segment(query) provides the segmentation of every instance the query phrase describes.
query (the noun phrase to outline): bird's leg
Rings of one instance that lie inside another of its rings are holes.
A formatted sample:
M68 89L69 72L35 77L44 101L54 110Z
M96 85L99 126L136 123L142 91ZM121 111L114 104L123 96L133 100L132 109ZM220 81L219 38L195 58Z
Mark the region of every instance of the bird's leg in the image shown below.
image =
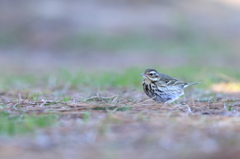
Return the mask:
M164 104L169 104L173 102L179 98L180 97L177 97L173 98L165 102Z

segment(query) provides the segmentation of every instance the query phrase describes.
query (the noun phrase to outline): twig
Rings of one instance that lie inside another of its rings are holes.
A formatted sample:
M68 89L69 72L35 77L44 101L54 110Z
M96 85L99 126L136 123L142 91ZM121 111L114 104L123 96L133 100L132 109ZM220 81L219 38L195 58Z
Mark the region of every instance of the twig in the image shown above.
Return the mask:
M192 99L193 106L196 107L195 104L195 102L192 96L191 100Z
M117 100L119 96L117 96L110 102L113 103Z
M47 102L47 100L44 100L43 103L40 104L39 107L43 107Z
M210 102L212 98L212 96L211 96L208 101L208 109L210 109Z
M156 96L153 97L148 99L144 101L140 102L137 103L132 105L132 106L142 104L148 101L149 101L153 100Z

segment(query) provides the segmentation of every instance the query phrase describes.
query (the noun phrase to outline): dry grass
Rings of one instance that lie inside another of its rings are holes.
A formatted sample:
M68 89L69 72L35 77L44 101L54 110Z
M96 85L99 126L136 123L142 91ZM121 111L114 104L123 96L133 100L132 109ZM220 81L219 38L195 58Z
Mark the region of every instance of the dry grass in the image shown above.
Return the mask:
M71 157L94 158L138 158L146 159L159 157L169 159L180 158L227 158L233 158L238 152L240 138L239 131L239 95L221 92L213 92L211 85L217 87L217 82L231 82L232 80L218 78L212 71L200 73L189 67L183 68L168 70L175 77L189 81L196 81L196 76L202 84L186 89L186 95L171 105L164 105L148 99L141 89L141 78L139 74L142 69L132 69L126 70L122 73L104 72L97 74L87 72L76 73L65 70L61 72L55 72L48 76L43 74L21 75L10 75L2 77L1 81L2 85L0 108L0 150L0 158L15 158L20 155L25 159L29 159L36 155L40 158L67 158ZM226 70L226 74L237 80L238 75L237 71L231 70L233 74ZM228 87L221 85L221 89L227 91Z
M203 97L203 92L198 97L190 98L188 94L186 99L182 98L177 103L169 105L164 105L147 99L143 93L138 91L125 91L113 90L109 92L102 92L91 96L87 98L78 98L51 100L39 100L46 98L44 95L39 96L40 99L25 97L19 94L17 100L13 95L5 94L1 96L4 107L1 108L1 112L9 112L13 115L33 114L38 115L46 114L57 115L57 119L54 125L46 128L36 129L35 133L26 136L24 135L20 137L18 135L13 138L0 138L1 142L0 146L1 148L0 154L1 158L15 158L20 155L24 158L30 158L36 155L40 158L46 157L57 158L64 158L75 157L82 156L82 158L155 158L160 155L163 158L235 158L239 151L239 143L240 139L239 130L240 120L238 95L217 94L213 97L207 98ZM14 154L9 152L14 150Z

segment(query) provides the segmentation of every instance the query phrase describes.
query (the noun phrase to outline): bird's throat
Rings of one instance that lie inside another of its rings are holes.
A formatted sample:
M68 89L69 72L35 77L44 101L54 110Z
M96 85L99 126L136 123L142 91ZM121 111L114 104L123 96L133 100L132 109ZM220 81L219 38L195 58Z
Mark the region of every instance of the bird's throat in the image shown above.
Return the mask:
M144 81L147 85L148 84L153 83L147 78L145 78Z

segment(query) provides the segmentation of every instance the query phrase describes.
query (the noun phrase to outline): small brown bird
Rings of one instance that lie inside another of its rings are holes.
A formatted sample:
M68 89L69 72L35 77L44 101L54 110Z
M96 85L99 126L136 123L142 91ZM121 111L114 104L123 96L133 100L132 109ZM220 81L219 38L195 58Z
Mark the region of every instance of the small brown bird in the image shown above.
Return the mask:
M183 89L191 85L199 84L201 82L193 83L186 83L177 79L171 77L165 74L160 73L158 72L154 69L148 68L150 69L146 69L144 73L140 74L143 76L143 81L142 83L143 89L147 96L151 98L156 101L163 102L166 104L171 103L176 100L181 96L185 94L184 93Z

